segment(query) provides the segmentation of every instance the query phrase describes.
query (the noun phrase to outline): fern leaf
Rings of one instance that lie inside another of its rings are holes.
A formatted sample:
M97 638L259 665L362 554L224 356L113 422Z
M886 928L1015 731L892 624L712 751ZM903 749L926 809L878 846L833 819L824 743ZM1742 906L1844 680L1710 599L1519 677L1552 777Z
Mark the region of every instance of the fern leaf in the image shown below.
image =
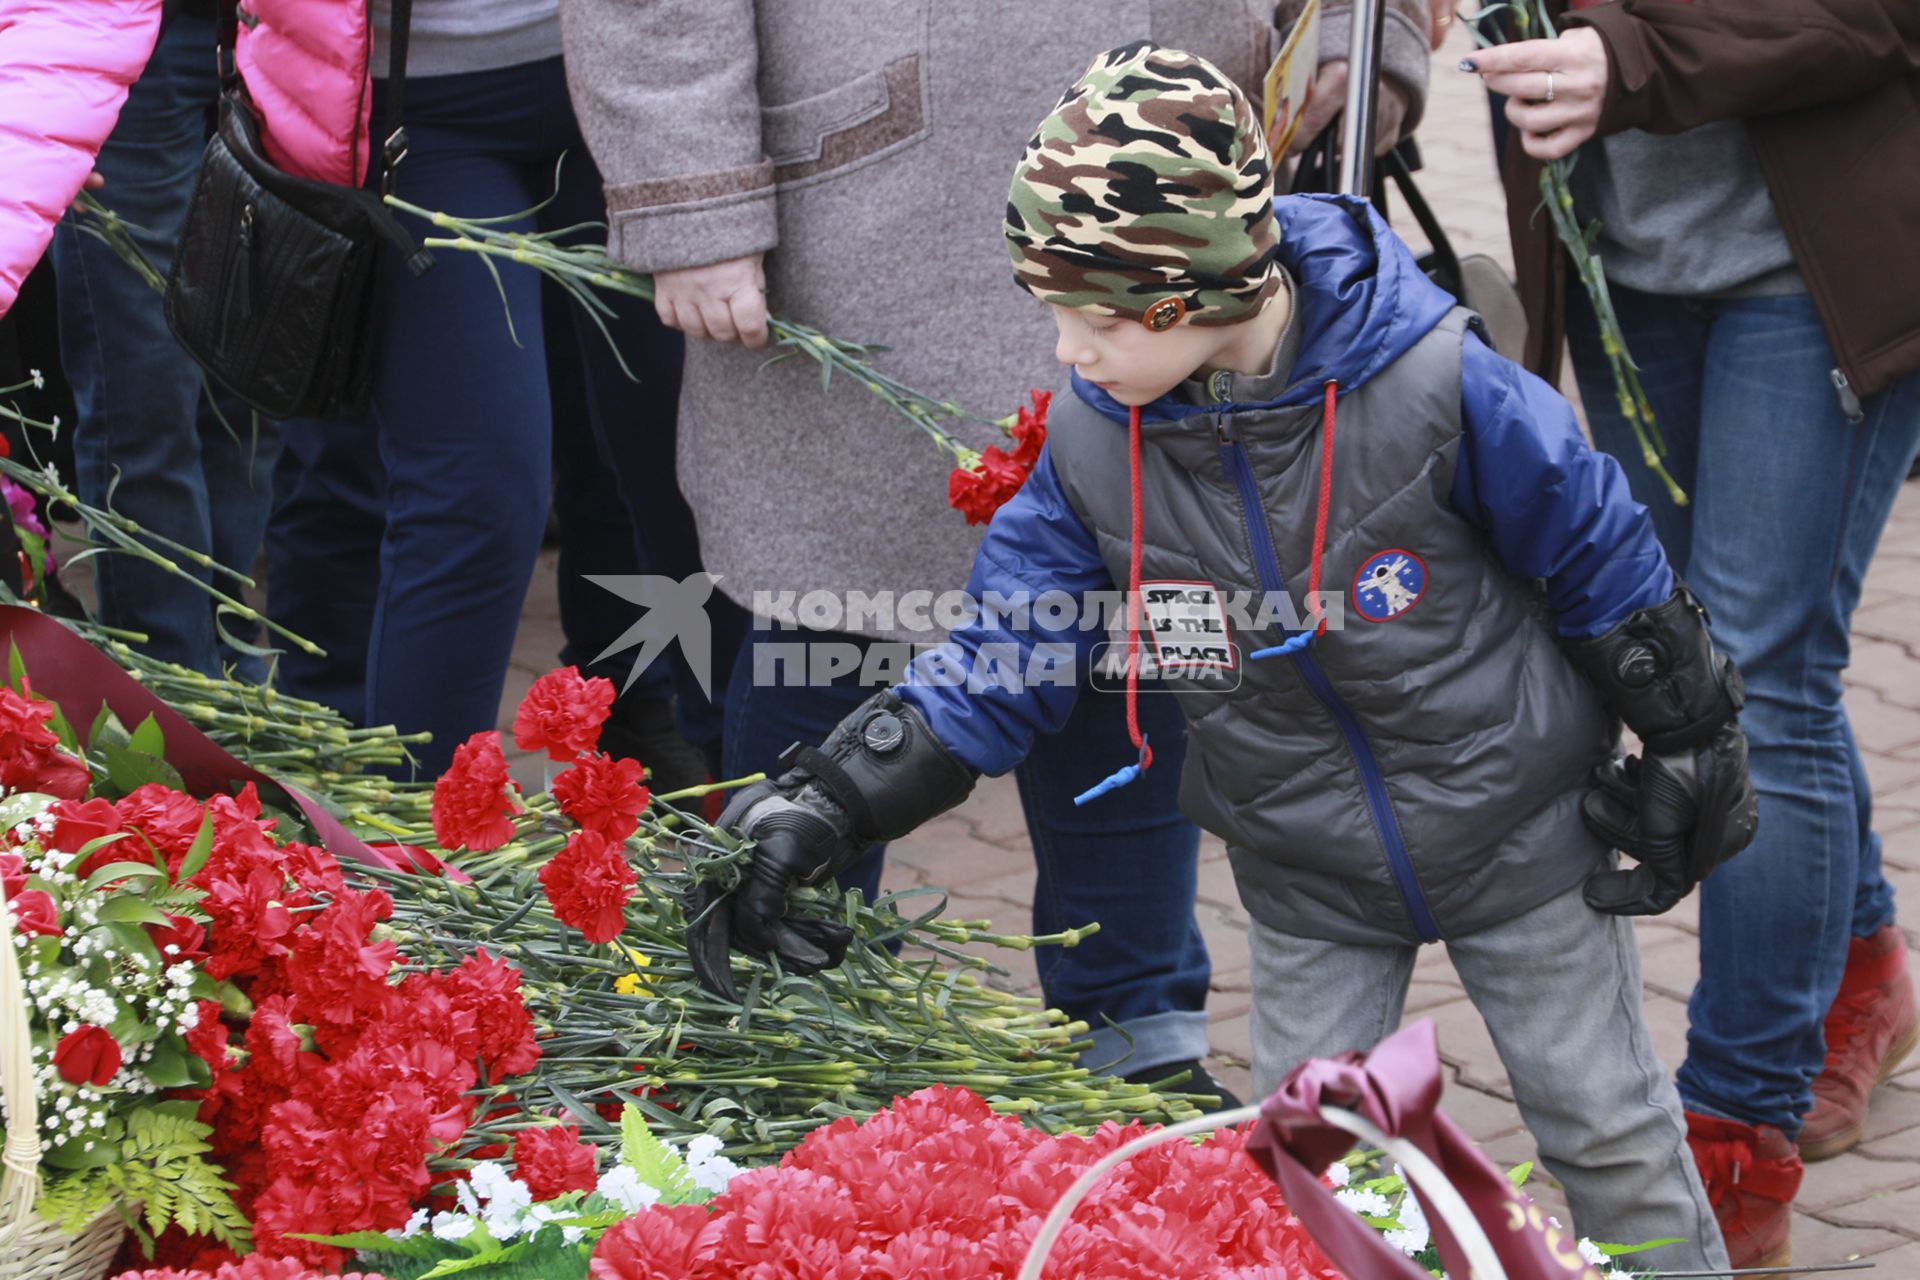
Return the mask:
M683 1158L671 1147L652 1132L639 1109L629 1102L623 1108L621 1120L622 1160L637 1176L642 1183L659 1191L662 1203L671 1205L701 1202L706 1198L694 1182Z

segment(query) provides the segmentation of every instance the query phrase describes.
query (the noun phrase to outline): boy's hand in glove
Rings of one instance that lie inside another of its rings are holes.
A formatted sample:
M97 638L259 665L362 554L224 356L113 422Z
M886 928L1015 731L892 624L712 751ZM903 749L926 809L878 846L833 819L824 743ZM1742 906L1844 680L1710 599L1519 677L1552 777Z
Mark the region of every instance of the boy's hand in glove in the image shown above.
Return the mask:
M1704 609L1685 586L1679 583L1664 603L1637 611L1601 637L1575 645L1574 654L1612 708L1644 742L1643 756L1609 761L1594 771L1593 789L1583 800L1583 815L1591 831L1640 863L1632 869L1603 871L1587 880L1584 899L1597 910L1629 915L1658 914L1673 907L1715 868L1748 845L1757 827L1757 798L1749 781L1747 744L1736 718L1744 698L1741 678L1730 658L1713 650Z
M819 749L796 745L781 756L786 773L743 790L722 815L719 824L756 844L738 886L724 894L710 884L697 886L689 905L688 950L698 979L712 993L737 1002L729 953L736 948L763 960L777 959L789 971L810 974L841 963L852 940L852 931L836 922L789 914L789 894L796 885L815 885L855 864L869 846L897 838L962 801L971 790L976 775L941 744L918 711L889 690L874 696L839 724Z
M1616 758L1594 770L1594 788L1583 800L1583 815L1591 831L1640 863L1634 869L1601 872L1586 881L1584 899L1597 910L1626 915L1656 915L1671 909L1718 866L1746 847L1757 827L1757 799L1748 777L1747 742L1737 723L1722 725L1708 745L1686 755Z

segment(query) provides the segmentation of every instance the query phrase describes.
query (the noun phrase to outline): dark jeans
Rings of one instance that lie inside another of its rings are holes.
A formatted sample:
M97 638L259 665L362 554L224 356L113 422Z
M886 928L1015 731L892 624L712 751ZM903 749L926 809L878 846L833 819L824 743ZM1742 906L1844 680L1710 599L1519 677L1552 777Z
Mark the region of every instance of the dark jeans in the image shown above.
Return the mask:
M1590 308L1578 289L1568 311L1575 368L1597 443L1620 459L1677 569L1710 610L1713 635L1740 665L1748 694L1741 720L1750 743L1752 778L1761 800L1754 844L1712 875L1701 887L1701 977L1691 999L1688 1056L1679 1073L1680 1092L1691 1110L1797 1133L1824 1058L1822 1022L1839 984L1849 936L1867 934L1893 919L1892 891L1881 871L1880 842L1871 829L1871 792L1842 700L1851 619L1871 557L1920 441L1920 375L1911 375L1865 402L1862 422L1846 420L1827 374L1836 362L1807 295L1706 301L1651 295L1612 285L1612 298L1669 451L1667 465L1692 502L1676 507L1646 467L1616 401Z
M466 736L494 725L520 613L546 522L551 472L553 416L538 273L507 263L495 279L476 255L444 249L433 268L417 279L390 261L375 302L383 332L372 411L360 422L289 422L269 548L275 617L327 646L328 659L286 663L288 690L328 701L358 721L433 731L434 743L419 753L423 777L437 775ZM560 61L556 59L492 71L408 80L410 154L399 172L399 190L412 203L469 217L503 217L551 203L511 224L516 230L555 229L605 218L601 183L574 122ZM645 303L621 298L609 328L638 380L628 379L592 319L569 305L581 376L580 409L633 519L640 571L685 577L698 563L691 518L673 480L672 446L680 348ZM554 167L564 152L557 194ZM376 85L375 119L385 93Z
M173 340L163 318L161 297L101 242L67 220L58 227L54 241L62 361L76 397L75 476L79 496L242 572L251 572L266 522L279 432L271 421L255 425L245 405L223 393L217 409L206 393L200 369ZM127 222L137 243L163 273L171 262L213 123L218 90L212 22L183 14L170 25L136 84L95 164L107 181L100 198ZM231 662L252 678L264 677L265 666L220 644L213 601L190 578L210 576L164 551L181 566L178 575L119 552L93 557L102 621L148 634L147 653L212 675ZM252 642L252 628L228 618L223 625ZM228 595L238 594L237 584L223 577L217 583Z
M1186 747L1185 720L1170 693L1143 692L1139 700L1140 725L1154 744L1155 766L1135 782L1083 807L1072 798L1106 776L1130 751L1121 696L1084 690L1061 732L1042 738L1015 774L1034 850L1037 874L1031 927L1040 935L1098 921L1102 929L1073 948L1041 948L1037 964L1047 1002L1094 1028L1086 1064L1130 1072L1207 1055L1206 1001L1212 969L1195 917L1199 829L1178 811L1178 782ZM756 629L740 651L726 689L725 773L729 778L776 769L778 756L792 742L815 744L876 689L860 684L858 668L826 685L756 684L753 657L755 643L791 644L799 640L866 646L853 635ZM881 875L885 846L877 846L840 881L874 899ZM1106 1018L1123 1027L1125 1036L1107 1027Z

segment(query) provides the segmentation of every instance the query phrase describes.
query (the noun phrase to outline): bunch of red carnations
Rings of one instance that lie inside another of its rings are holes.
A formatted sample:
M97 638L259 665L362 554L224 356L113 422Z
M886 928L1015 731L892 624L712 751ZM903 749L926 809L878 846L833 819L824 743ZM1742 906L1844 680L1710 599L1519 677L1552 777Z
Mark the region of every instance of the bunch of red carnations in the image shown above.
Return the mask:
M0 688L0 785L7 790L9 849L0 855L28 985L58 1020L44 1029L43 1111L60 1130L51 1158L73 1148L77 1167L112 1156L120 1133L90 1116L116 1098L170 1091L230 1181L216 1184L252 1223L252 1242L262 1255L333 1267L345 1253L293 1237L402 1227L430 1192L429 1162L464 1137L481 1101L469 1092L530 1070L540 1055L516 970L480 949L444 970L407 968L384 924L393 908L385 892L350 889L334 856L322 848L279 838L254 786L203 801L179 791L151 720L128 736L104 716L83 745L50 705ZM160 1238L159 1261L217 1265L246 1240L227 1230L222 1243L173 1229ZM153 999L130 1008L108 975L152 971L161 990Z
M652 798L637 760L615 758L594 749L616 695L611 681L601 677L585 678L570 665L536 679L517 710L512 732L523 750L544 750L551 761L569 765L550 784L554 805L578 827L540 871L540 879L556 917L595 943L609 942L621 932L639 876L623 850ZM514 838L522 809L515 797L519 789L510 777L497 731L475 733L457 749L450 767L435 784L431 817L437 841L448 850L492 851Z
M999 423L1010 435L1016 448L1010 453L991 445L979 455L963 456L960 464L949 473L949 505L963 514L970 525L984 523L1023 486L1037 461L1046 437L1046 417L1052 393L1036 390L1030 391L1030 403Z
M598 1280L709 1280L755 1274L805 1280L939 1277L943 1280L1013 1280L1048 1212L1076 1178L1095 1162L1146 1131L1140 1124L1105 1125L1090 1136L1049 1136L995 1112L965 1089L937 1087L914 1093L862 1123L846 1117L813 1133L774 1166L740 1173L708 1205L655 1205L607 1229L594 1250L590 1274ZM1229 1129L1201 1143L1172 1142L1150 1149L1114 1170L1077 1210L1049 1260L1046 1275L1091 1280L1162 1280L1166 1276L1231 1280L1335 1280L1340 1275L1281 1201L1276 1185L1244 1155L1245 1131Z

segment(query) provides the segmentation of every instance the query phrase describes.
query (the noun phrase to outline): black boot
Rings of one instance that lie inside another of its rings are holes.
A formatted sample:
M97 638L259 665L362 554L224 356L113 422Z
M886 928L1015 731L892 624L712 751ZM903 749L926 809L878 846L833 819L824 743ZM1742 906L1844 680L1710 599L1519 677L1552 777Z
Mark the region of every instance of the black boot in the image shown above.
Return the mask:
M677 730L672 703L664 699L628 696L617 700L607 721L603 724L598 748L611 757L638 760L647 770L649 787L654 794L666 794L703 784L709 780L705 754Z

